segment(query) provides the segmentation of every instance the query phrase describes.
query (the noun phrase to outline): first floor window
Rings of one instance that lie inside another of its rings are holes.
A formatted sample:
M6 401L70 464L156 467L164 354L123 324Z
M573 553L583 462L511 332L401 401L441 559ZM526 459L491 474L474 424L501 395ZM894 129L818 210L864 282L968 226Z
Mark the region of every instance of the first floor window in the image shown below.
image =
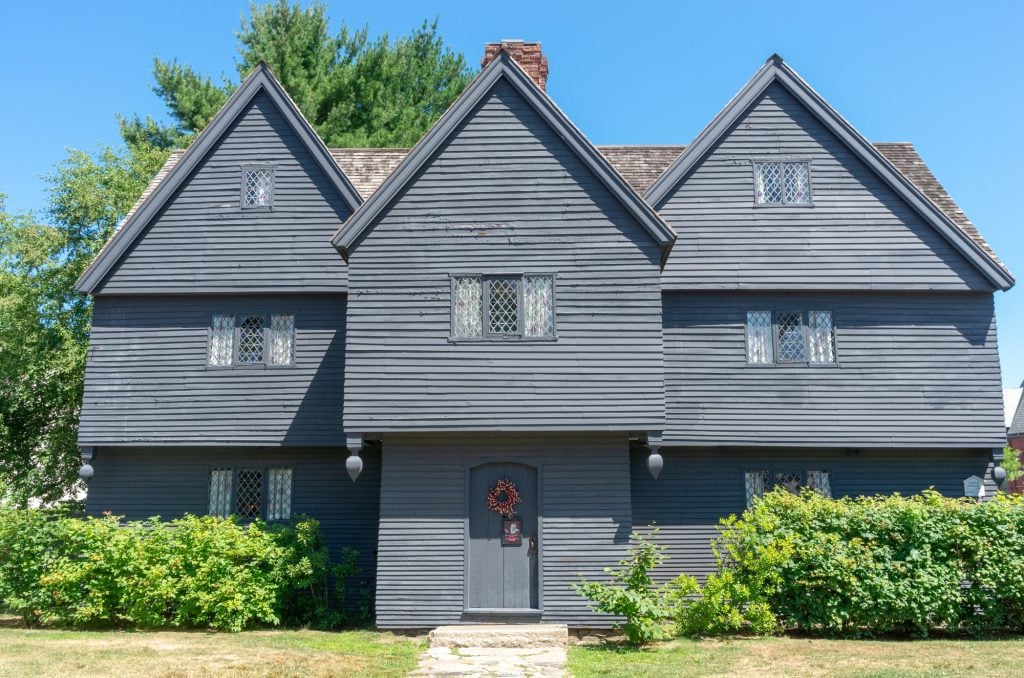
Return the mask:
M261 315L257 314L239 315L237 323L235 314L220 314L212 315L208 353L208 365L222 367L236 365L292 365L295 361L295 315L288 313Z
M220 517L227 517L231 512L232 481L233 473L231 469L215 469L211 471L209 499L209 515Z
M796 471L781 471L773 473L767 470L746 471L744 475L746 507L750 508L756 499L763 497L766 493L776 487L781 487L794 494L799 493L802 488L809 488L826 497L831 497L831 475L829 471L815 470L807 470L806 474Z
M747 363L752 364L795 363L825 364L836 362L835 336L831 311L780 311L758 310L747 312L746 325L746 341Z
M452 282L452 338L478 338L489 337L515 339L520 338L547 338L555 336L554 276L527 274L512 276L456 276Z
M267 500L267 520L289 520L291 516L292 470L285 468L269 469Z
M287 520L291 518L292 508L292 469L288 468L259 469L255 468L237 469L219 468L210 470L209 515L224 517L234 514L246 519L263 518L267 520Z

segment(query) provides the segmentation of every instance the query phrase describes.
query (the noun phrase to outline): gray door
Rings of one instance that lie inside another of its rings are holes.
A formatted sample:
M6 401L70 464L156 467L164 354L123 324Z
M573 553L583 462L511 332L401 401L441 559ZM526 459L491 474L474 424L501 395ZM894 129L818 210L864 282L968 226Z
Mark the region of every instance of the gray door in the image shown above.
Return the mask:
M473 468L470 472L469 539L469 576L467 597L469 609L538 609L537 571L539 536L537 530L537 469L525 465L513 463L492 463ZM502 545L504 517L487 508L487 494L500 479L507 479L516 485L522 501L516 506L517 516L522 522L522 539L519 545Z

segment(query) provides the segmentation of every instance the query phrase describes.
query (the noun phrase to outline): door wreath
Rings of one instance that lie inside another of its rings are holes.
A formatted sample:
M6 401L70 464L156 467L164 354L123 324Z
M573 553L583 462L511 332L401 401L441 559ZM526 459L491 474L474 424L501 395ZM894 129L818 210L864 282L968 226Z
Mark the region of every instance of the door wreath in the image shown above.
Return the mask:
M521 500L520 495L514 483L507 479L501 479L489 491L487 497L487 505L488 509L497 513L506 518L511 518L516 514L515 507Z

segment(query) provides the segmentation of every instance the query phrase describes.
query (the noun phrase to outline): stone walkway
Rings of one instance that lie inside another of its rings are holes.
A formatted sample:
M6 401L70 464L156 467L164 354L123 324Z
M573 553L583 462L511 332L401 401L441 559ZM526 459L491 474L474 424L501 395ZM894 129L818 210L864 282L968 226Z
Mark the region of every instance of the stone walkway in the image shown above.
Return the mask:
M536 624L530 625L506 625L505 624L439 627L430 633L430 648L420 656L418 667L412 675L425 678L456 677L550 678L560 678L568 675L566 669L567 630L565 626Z

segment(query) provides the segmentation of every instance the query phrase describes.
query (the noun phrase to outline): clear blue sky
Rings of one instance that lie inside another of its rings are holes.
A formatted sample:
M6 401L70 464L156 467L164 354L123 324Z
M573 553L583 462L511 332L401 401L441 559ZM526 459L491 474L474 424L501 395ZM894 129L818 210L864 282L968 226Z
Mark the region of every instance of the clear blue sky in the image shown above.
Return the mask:
M330 2L331 20L400 35L428 17L438 16L444 38L476 65L485 42L511 37L542 41L550 62L549 93L594 143L688 143L773 52L778 52L871 141L914 141L927 163L1024 285L1024 118L1024 3L1018 2L746 2L480 2ZM4 153L0 158L0 192L8 193L9 208L42 210L46 199L42 177L69 147L88 149L118 140L114 113L163 114L162 102L150 91L152 56L175 57L205 72L234 75L234 34L247 3L233 0L175 0L171 2L7 2L0 14L0 85L4 94L0 114ZM1017 387L1024 378L1024 291L996 294L1004 385Z

